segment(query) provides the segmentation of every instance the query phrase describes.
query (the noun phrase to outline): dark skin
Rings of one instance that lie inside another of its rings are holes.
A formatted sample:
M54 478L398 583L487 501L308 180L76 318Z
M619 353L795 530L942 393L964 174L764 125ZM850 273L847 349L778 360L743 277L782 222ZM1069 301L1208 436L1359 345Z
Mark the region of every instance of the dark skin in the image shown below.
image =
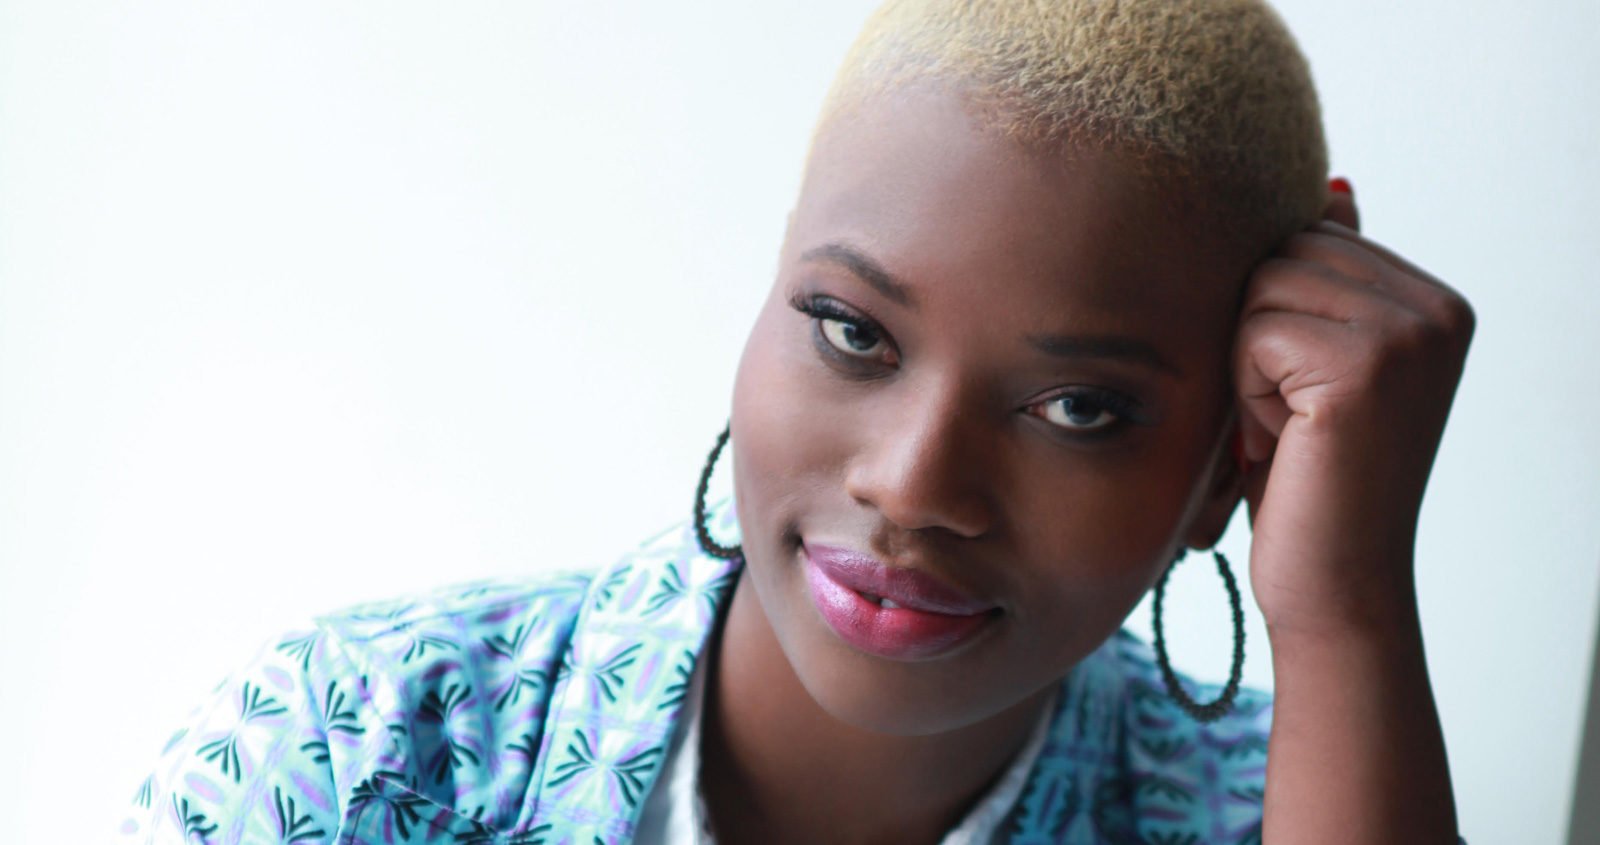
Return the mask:
M1115 630L1181 547L1211 547L1242 499L1255 516L1251 581L1271 633L1278 692L1265 809L1268 842L1454 841L1448 773L1422 654L1410 564L1417 509L1471 332L1471 312L1454 292L1354 232L1354 205L1337 198L1326 220L1265 262L1224 241L1116 153L1029 147L987 131L955 92L926 87L901 91L872 111L834 122L819 134L780 257L779 273L740 361L732 417L736 494L746 562L715 650L704 732L702 783L716 831L723 842L937 842L1004 769L1042 713L1050 688ZM893 660L857 651L836 636L812 606L801 569L800 539L866 550L889 565L916 568L1001 606L996 622L954 651L926 660ZM1229 447L1242 437L1245 463Z

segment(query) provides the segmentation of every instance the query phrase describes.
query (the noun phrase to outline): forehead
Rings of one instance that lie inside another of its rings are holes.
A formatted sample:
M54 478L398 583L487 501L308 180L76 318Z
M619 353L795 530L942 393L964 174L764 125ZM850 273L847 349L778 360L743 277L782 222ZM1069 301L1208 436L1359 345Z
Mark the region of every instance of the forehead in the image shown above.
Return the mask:
M1177 191L1161 186L1112 153L1080 148L1039 149L989 131L956 92L922 86L889 93L859 109L832 117L818 132L786 246L786 260L794 260L825 242L845 242L869 254L914 289L1001 295L1016 308L1060 316L1086 315L1127 325L1206 315L1229 316L1243 268L1229 261L1195 216L1185 211Z

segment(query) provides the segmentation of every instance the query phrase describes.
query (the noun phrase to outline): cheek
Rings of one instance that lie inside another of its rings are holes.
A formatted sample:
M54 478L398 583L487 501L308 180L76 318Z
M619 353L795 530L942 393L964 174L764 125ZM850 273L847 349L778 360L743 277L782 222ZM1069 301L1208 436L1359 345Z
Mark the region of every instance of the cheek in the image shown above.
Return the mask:
M1122 572L1137 562L1160 556L1172 541L1183 515L1187 496L1180 488L1188 479L1144 467L1132 467L1108 477L1079 477L1071 484L1053 484L1051 489L1029 500L1016 511L1020 531L1039 552L1051 546L1059 553L1050 556L1071 573Z
M805 410L808 404L783 333L788 329L770 302L756 321L739 362L733 393L730 450L733 456L738 513L746 538L767 537L786 517L785 501L793 499L798 481L812 471L820 433L809 426Z
M1025 602L1018 612L1039 624L1067 624L1067 619L1096 620L1091 625L1108 633L1150 587L1174 554L1183 526L1193 510L1202 445L1197 439L1168 432L1119 457L1106 455L1089 458L1055 455L1053 461L1037 460L1018 464L1015 488L1022 491L1008 502L1018 561L1034 562L1010 587Z
M819 489L836 482L843 462L840 436L849 426L834 413L830 413L818 390L817 368L802 321L793 317L785 305L769 303L754 325L738 366L733 395L732 444L741 513L770 516L807 490Z

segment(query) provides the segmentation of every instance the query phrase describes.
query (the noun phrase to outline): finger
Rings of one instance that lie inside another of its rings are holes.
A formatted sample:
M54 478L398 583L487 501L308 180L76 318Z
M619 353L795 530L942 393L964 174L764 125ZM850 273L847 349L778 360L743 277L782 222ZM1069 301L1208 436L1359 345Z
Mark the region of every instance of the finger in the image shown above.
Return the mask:
M1395 299L1421 314L1448 322L1471 322L1472 317L1465 298L1454 288L1386 248L1335 222L1324 219L1305 233L1297 234L1285 242L1286 246L1304 234L1317 234L1344 241L1351 249L1367 252L1387 265L1380 273L1381 282L1378 286ZM1325 257L1333 252L1316 253L1317 246L1331 249L1327 240L1319 240L1313 245L1301 245L1307 256L1315 254Z
M1243 494L1247 507L1247 514L1249 522L1252 528L1263 499L1272 464L1270 454L1266 460L1251 464L1244 479Z
M1414 264L1385 247L1365 237L1357 230L1332 219L1325 218L1309 227L1308 231L1318 232L1352 242L1369 251L1395 268L1410 275L1415 275L1441 286L1445 284Z
M1261 322L1273 315L1259 315L1241 323L1235 366L1234 383L1238 401L1239 430L1246 460L1252 463L1268 460L1275 450L1277 439L1293 414L1280 390L1280 378L1276 378L1281 368L1258 361L1258 342L1263 333Z
M1298 312L1340 322L1374 318L1383 312L1398 307L1395 302L1372 284L1354 279L1326 263L1295 258L1274 257L1257 264L1249 280L1241 312L1241 320L1247 320L1254 313L1264 311Z
M1310 229L1346 239L1365 247L1384 260L1404 272L1448 288L1444 283L1391 251L1361 236L1359 214L1353 195L1353 187L1347 178L1335 177L1329 181L1329 197L1324 209L1323 219L1314 224Z
M1351 185L1348 180L1341 177L1329 181L1329 197L1323 213L1323 219L1331 220L1356 231L1360 230L1359 212L1356 206Z
M1393 270L1386 261L1359 243L1314 229L1309 229L1290 236L1279 249L1277 255L1284 257L1328 264L1346 275L1369 285L1380 285L1384 276Z
M1318 232L1346 240L1370 252L1407 276L1413 277L1458 299L1462 299L1461 294L1449 285L1386 247L1360 235L1358 219L1342 218L1343 212L1333 210L1336 204L1343 204L1339 194L1335 191L1323 219L1309 227L1310 231ZM1349 213L1355 214L1353 196L1349 196Z
M1287 423L1297 413L1313 413L1315 400L1308 398L1322 392L1315 389L1348 382L1352 370L1370 366L1371 344L1357 327L1359 323L1331 320L1298 311L1262 311L1241 322L1234 361L1234 376L1242 427L1247 433L1247 457L1256 462L1270 457Z
M1257 462L1270 459L1275 450L1278 434L1286 423L1290 413L1286 403L1281 403L1265 422L1258 417L1270 408L1263 407L1247 408L1242 393L1239 399L1240 410L1238 423L1240 440L1247 471L1249 466Z

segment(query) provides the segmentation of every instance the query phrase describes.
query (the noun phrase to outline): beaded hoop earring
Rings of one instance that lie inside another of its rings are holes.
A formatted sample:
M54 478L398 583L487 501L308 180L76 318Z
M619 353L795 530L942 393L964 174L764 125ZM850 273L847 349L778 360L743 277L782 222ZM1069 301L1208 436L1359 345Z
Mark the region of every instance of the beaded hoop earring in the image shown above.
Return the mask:
M1226 558L1218 550L1213 552L1218 569L1228 593L1232 611L1234 634L1234 645L1229 680L1216 700L1202 704L1196 701L1183 690L1171 665L1165 642L1162 614L1165 585L1172 571L1187 554L1187 549L1183 549L1162 574L1155 587L1153 606L1154 645L1158 666L1170 697L1196 721L1206 723L1218 719L1230 709L1239 690L1244 656L1243 614L1239 590Z
M1153 606L1154 646L1158 666L1169 694L1192 718L1203 723L1217 720L1231 708L1240 686L1244 653L1243 611L1239 591L1227 559L1218 551L1212 551L1231 603L1234 633L1234 648L1229 680L1216 700L1203 704L1197 702L1182 689L1167 652L1162 617L1165 587L1171 572L1187 553L1185 548L1169 565L1156 584ZM742 546L723 546L712 538L706 524L707 509L705 499L716 463L730 436L731 424L719 434L703 468L696 488L693 512L693 521L698 544L708 554L725 560L742 556Z
M731 423L720 433L703 469L696 489L693 514L693 521L697 539L702 549L712 556L728 560L742 556L742 547L738 545L730 546L719 545L711 536L706 526L706 507L705 498L717 459L729 439L731 428Z

